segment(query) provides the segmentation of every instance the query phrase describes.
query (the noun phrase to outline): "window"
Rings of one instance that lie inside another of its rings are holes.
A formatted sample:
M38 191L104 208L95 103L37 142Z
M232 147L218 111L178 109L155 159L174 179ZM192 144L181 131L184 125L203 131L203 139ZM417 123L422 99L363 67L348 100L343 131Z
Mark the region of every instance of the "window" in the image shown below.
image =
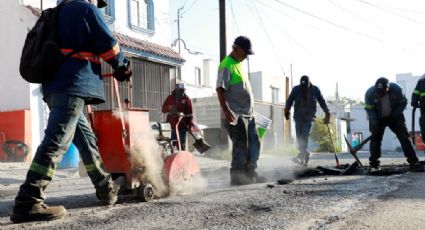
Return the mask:
M154 12L153 1L151 0L128 0L129 2L129 18L130 28L138 31L143 32L150 34L153 34L154 28Z
M278 103L279 101L279 88L273 87L271 87L272 101L272 103Z
M104 17L107 22L112 23L115 19L115 0L106 0L106 1L108 5L106 7L98 9L102 12L102 13Z
M199 67L195 67L195 84L199 86L203 85L202 84L202 78L201 69Z

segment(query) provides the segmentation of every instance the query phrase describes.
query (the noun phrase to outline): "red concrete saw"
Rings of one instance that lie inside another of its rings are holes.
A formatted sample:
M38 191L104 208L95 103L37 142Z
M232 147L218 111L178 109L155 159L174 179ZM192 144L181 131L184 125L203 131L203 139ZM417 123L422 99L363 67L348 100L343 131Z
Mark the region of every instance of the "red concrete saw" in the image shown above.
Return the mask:
M100 154L103 162L105 171L111 173L114 178L125 177L125 184L120 194L133 193L145 202L151 200L155 197L163 196L168 193L168 187L173 184L181 183L189 180L200 172L198 163L194 157L190 152L181 150L180 144L178 140L178 151L173 151L171 140L165 141L155 140L149 121L149 110L129 108L122 110L118 87L118 83L114 78L110 78L117 100L118 110L101 110L93 111L88 107L89 117L92 128L96 136ZM147 170L153 168L153 163L148 160L156 158L162 162L154 177L162 179L160 183L151 179L153 175L146 175ZM157 195L156 190L163 190L161 183L164 185L166 192L162 191L161 195ZM136 151L142 149L143 154L134 154L136 148ZM154 148L146 148L145 145L152 145ZM171 149L171 153L166 155L166 151ZM153 139L154 145L149 142ZM109 77L109 74L103 77ZM153 149L157 151L150 151Z

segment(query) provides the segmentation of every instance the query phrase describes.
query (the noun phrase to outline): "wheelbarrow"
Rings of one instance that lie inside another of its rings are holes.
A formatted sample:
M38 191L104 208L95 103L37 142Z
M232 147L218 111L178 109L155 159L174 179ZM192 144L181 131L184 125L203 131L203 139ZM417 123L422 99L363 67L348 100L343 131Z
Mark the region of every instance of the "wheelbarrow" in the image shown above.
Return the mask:
M134 164L131 160L131 150L139 143L149 138L153 138L149 121L149 110L132 108L122 109L118 87L118 82L113 78L111 78L111 83L117 99L118 110L101 110L93 111L88 106L89 117L92 128L97 138L97 143L105 171L109 172L114 179L120 178L124 178L120 194L134 194L143 201L149 201L155 198L155 185L144 176L145 170L149 165ZM163 179L168 185L189 179L199 172L199 167L196 161L190 153L185 151L179 151L166 157L163 161L162 172L158 172ZM103 76L106 77L111 77L111 73ZM162 154L159 152L152 152L151 154Z

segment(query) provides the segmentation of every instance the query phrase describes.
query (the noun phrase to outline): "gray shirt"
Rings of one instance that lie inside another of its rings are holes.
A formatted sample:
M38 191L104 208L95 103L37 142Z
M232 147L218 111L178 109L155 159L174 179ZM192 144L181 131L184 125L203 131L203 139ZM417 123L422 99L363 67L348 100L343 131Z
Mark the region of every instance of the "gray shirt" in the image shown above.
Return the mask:
M248 79L245 74L241 70L241 74L243 77L243 82L236 84L230 84L231 77L232 77L230 72L227 68L223 68L218 72L218 76L216 86L216 88L223 88L225 92L224 95L226 101L231 111L238 115L243 116L243 115L248 116L253 116L254 100L250 83Z
M391 107L390 96L389 98L389 93L387 93L382 97L380 99L381 108L381 112L380 114L381 118L385 118L390 116L392 111Z

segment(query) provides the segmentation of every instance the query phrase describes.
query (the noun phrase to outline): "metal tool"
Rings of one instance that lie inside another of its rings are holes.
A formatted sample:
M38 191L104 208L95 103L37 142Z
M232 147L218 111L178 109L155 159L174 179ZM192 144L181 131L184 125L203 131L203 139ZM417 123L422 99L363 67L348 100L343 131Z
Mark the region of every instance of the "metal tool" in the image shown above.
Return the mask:
M327 127L330 140L332 146L335 159L336 163L336 166L339 167L340 163L339 164L339 160L336 154L336 150L334 144L331 132L329 125L330 124L326 124Z

